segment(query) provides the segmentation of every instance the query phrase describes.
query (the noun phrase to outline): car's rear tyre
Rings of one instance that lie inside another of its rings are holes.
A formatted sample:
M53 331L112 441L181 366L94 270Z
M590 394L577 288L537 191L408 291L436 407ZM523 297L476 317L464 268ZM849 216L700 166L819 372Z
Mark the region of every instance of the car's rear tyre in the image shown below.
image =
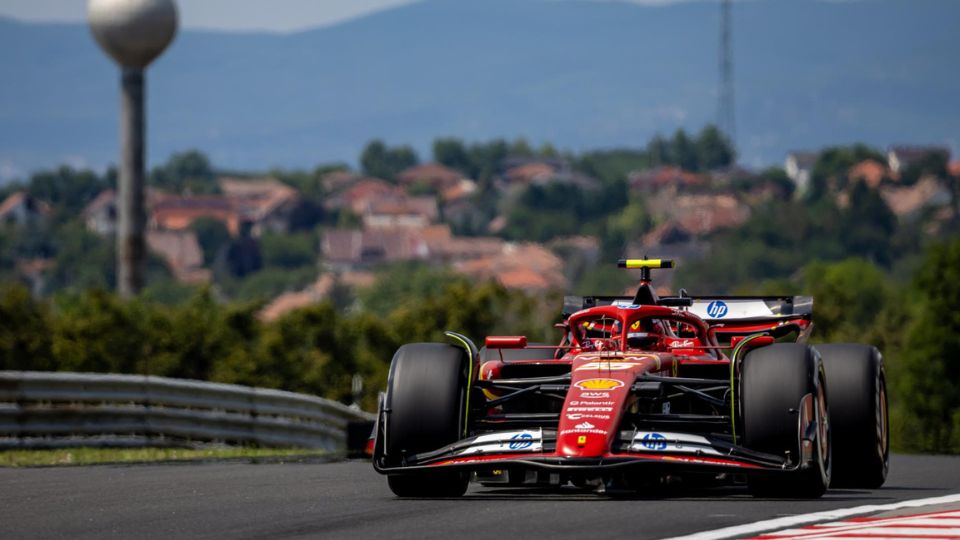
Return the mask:
M388 460L398 466L406 456L438 449L460 439L463 428L467 371L469 364L465 350L446 344L419 343L400 346L392 361L388 381L386 398L385 453ZM443 471L419 471L388 476L388 486L399 497L453 497L462 495L467 490L468 474L447 470Z
M798 431L803 398L811 393L813 420L818 423L812 447L812 458L807 465L793 472L763 476L748 476L748 487L754 496L815 498L823 495L830 483L831 461L830 426L827 413L826 396L826 378L818 353L807 345L783 343L768 346L749 351L743 359L741 369L741 412L745 446L756 451L788 457L791 464L796 464L802 455Z
M876 489L884 483L889 469L889 431L885 377L882 356L874 346L851 344L831 344L816 346L821 355L830 389L830 412L834 436L834 470L831 486L836 487Z

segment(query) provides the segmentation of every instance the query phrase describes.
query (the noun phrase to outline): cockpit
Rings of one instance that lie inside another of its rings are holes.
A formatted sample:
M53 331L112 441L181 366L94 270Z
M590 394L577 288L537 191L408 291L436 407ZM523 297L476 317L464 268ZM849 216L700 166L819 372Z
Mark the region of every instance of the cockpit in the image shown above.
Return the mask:
M702 329L687 317L680 315L660 313L650 313L639 310L604 310L599 312L572 317L570 321L570 340L574 346L584 350L611 351L634 351L667 352L681 348L691 349L708 344L705 325Z

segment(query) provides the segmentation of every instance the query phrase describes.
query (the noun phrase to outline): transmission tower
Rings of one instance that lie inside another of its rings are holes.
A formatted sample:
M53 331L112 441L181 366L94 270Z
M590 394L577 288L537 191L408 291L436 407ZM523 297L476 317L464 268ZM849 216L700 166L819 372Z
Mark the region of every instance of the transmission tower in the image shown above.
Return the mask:
M730 140L735 147L736 136L732 46L732 27L731 8L732 0L721 0L720 63L720 77L718 115L718 127Z

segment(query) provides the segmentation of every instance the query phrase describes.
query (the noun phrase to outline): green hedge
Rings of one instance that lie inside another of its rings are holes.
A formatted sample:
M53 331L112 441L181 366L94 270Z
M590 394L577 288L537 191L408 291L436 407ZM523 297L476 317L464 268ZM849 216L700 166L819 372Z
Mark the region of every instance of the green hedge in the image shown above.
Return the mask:
M12 284L0 285L0 369L130 373L148 374L259 386L314 394L349 403L352 375L359 372L365 381L362 405L369 411L375 408L377 393L385 387L387 370L394 351L405 342L444 341L443 331L450 328L479 340L489 333L523 331L536 338L547 332L552 321L532 316L547 310L533 308L538 301L512 293L490 282L479 286L457 279L430 296L403 303L389 312L341 311L328 302L301 309L268 323L258 320L259 303L220 304L207 289L200 291L184 303L170 306L144 299L124 300L102 289L59 296L52 300L35 300L24 287Z

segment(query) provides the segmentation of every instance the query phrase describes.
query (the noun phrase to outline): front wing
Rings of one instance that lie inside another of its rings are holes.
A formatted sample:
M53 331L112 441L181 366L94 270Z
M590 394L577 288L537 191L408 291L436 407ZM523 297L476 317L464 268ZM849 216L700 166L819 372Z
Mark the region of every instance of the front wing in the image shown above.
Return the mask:
M374 466L380 473L389 474L443 468L477 469L513 466L554 471L587 472L630 467L642 467L652 470L685 471L737 471L743 474L758 474L790 471L799 468L779 456L752 451L725 441L700 435L675 432L621 431L616 450L597 457L560 456L555 452L556 431L548 429L527 429L494 432L467 438L434 451L405 456L401 463L388 464L378 440L374 453Z

